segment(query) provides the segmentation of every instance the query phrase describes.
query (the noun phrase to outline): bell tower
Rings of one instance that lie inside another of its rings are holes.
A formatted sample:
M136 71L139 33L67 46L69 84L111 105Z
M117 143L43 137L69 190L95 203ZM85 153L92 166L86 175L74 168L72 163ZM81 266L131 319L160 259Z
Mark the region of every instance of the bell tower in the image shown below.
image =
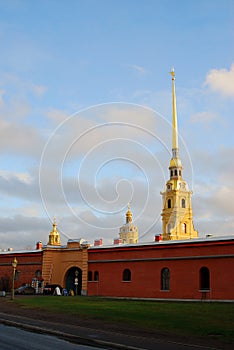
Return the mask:
M55 219L54 217L53 228L49 235L49 240L47 245L61 246L59 245L61 245L60 238L60 234L57 229L56 217Z
M122 241L122 243L132 244L133 243L138 243L138 227L132 224L132 213L130 209L130 204L128 204L128 209L126 213L126 222L121 228L120 226L119 237Z
M182 178L182 163L179 156L178 136L177 119L175 84L175 77L174 68L170 73L172 77L172 156L169 167L170 174L170 178L166 183L164 190L165 191L161 193L163 201L163 207L161 215L162 217L162 228L163 240L181 240L194 238L198 238L198 232L194 229L193 220L193 216L191 199L192 193L188 188L186 181Z

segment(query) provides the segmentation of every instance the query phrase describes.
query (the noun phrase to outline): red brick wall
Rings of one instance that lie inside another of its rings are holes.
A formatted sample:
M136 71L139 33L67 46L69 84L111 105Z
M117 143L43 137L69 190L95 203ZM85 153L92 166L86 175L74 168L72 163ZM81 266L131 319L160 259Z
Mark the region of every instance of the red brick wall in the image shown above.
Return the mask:
M92 281L88 281L88 295L114 296L152 298L191 299L201 299L202 295L200 288L200 268L207 267L210 273L210 290L206 296L209 299L222 300L234 300L234 276L233 272L234 264L234 240L230 240L222 241L209 240L205 241L189 241L185 243L177 242L158 242L146 245L118 246L114 246L110 248L100 247L95 247L88 250L88 271L92 271ZM18 264L17 268L20 272L20 279L14 283L16 288L24 283L31 283L37 270L42 270L42 251L16 253L14 252L0 253L0 290L3 289L1 285L4 279L9 281L8 286L10 291L12 280L12 274L13 270L11 264L14 257L18 259ZM170 270L170 289L166 291L161 290L161 270L166 267ZM61 276L65 273L65 266L54 259L53 263ZM131 281L123 281L122 277L124 269L129 269L131 272ZM72 257L71 252L67 251L69 258L73 265L77 262L77 255ZM94 282L94 273L97 270L99 274L99 280ZM84 280L85 281L86 268L84 269Z
M89 249L89 256L88 270L94 272L95 270L99 272L99 282L91 281L88 282L88 294L93 295L112 296L158 298L193 299L201 299L202 295L200 288L200 268L207 267L210 273L210 291L205 295L209 299L221 299L234 300L234 275L232 271L234 267L234 242L231 240L227 242L217 242L193 243L175 243L169 244L159 243L155 245L128 247L124 247ZM170 291L161 291L161 270L166 267L170 269ZM131 270L131 282L126 282L122 281L123 270L127 268ZM139 259L139 261L130 261L133 259Z
M31 284L32 280L35 276L35 272L38 270L42 271L42 250L37 252L29 252L16 253L18 252L6 253L0 254L0 290L4 288L3 284L8 280L8 292L12 286L12 279L13 273L12 262L15 256L18 262L16 270L20 272L19 276L19 280L15 281L15 288L17 288L24 283Z

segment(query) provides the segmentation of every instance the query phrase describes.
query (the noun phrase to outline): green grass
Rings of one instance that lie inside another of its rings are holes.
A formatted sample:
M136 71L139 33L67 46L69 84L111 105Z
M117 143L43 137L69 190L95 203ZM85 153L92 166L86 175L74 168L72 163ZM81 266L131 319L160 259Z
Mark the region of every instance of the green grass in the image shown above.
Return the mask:
M25 308L38 308L43 310L69 314L73 316L82 317L89 317L102 320L112 323L118 324L122 323L134 327L162 332L168 332L172 334L205 337L218 337L220 340L234 343L234 303L184 302L168 302L146 301L123 300L109 299L94 297L64 297L42 296L29 296L22 298L16 298L14 302Z

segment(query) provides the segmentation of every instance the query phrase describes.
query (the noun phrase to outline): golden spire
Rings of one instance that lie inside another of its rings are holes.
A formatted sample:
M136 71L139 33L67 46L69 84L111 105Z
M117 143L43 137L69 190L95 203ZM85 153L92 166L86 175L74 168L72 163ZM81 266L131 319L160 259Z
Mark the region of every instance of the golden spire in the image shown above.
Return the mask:
M128 203L128 211L126 213L126 223L131 223L132 221L132 213L130 209L130 203Z
M182 176L182 165L181 161L179 157L178 134L177 119L176 96L175 87L175 74L174 69L173 67L170 73L172 77L172 159L171 159L169 168L171 171L171 177L175 177Z
M174 69L173 67L170 73L172 77L172 150L173 158L177 158L178 156L178 138L177 119L177 113L176 102L175 83L175 74Z
M54 217L53 226L53 232L57 232L57 228L56 217Z

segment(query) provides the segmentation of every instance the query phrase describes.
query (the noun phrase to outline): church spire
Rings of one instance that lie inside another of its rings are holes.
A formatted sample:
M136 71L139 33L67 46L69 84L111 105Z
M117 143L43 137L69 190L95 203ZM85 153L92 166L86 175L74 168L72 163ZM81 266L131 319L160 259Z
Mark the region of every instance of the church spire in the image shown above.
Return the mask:
M189 239L198 237L198 234L193 225L193 218L191 197L192 193L189 189L187 183L182 177L182 163L179 156L178 134L177 119L176 97L175 86L175 73L173 68L170 73L172 77L172 156L169 167L170 173L170 179L167 181L163 192L161 192L163 200L162 219L162 226L163 240L185 239Z
M177 119L176 96L175 87L175 74L174 69L173 67L170 73L172 77L172 159L171 159L169 168L170 170L170 174L171 178L174 177L178 177L182 176L182 165L181 161L179 157L178 134Z
M173 158L177 158L178 156L178 137L177 118L176 97L175 86L175 74L174 69L173 67L170 73L172 77L172 152Z

